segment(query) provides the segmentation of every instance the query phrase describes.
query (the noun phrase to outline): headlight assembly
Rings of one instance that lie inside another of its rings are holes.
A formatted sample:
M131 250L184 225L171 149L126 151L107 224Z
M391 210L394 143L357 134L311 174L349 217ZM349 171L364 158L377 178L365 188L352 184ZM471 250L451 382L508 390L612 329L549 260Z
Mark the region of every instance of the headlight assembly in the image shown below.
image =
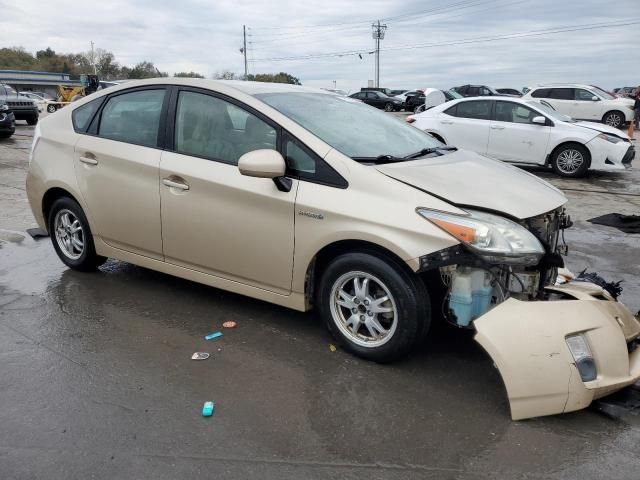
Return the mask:
M0 112L5 112L9 110L9 108L7 104L5 102L4 104L0 104Z
M613 135L605 134L607 133L602 133L597 136L597 138L616 144L623 141L624 140L620 138Z
M417 213L457 239L488 262L527 265L536 265L545 252L544 248L538 239L526 228L512 221L500 216L478 211L469 210L466 216L447 213L422 208L418 208Z

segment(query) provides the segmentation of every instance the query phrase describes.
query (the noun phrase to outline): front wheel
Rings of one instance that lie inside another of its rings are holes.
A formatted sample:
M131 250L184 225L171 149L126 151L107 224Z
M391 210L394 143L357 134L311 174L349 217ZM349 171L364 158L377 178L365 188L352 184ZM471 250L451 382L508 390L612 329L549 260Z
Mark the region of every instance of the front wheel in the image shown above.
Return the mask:
M47 107L47 112L50 113L55 113L57 109L55 104L49 104Z
M321 277L316 300L319 312L331 333L346 350L365 359L386 363L406 356L425 335L430 324L429 299L425 286L420 279L404 269L393 260L367 253L349 253L336 258L326 269Z
M420 113L425 111L426 107L426 105L422 104L424 105L419 105L415 108L414 113Z
M81 271L92 271L105 262L106 258L96 254L93 238L88 222L80 205L74 199L63 197L55 201L50 210L48 219L49 231L54 248L60 259L70 268Z
M33 116L28 118L27 117L26 121L28 125L36 125L38 122L38 116L36 115Z
M604 124L616 128L620 128L624 125L625 121L624 115L620 112L616 111L612 111L605 114L602 120Z
M389 103L387 103L386 105L385 103L384 109L386 112L390 112L394 111L394 107L393 104Z
M588 169L589 163L589 154L585 147L577 144L569 144L561 147L555 151L552 157L551 162L552 169L559 175L566 177L580 177L585 175Z

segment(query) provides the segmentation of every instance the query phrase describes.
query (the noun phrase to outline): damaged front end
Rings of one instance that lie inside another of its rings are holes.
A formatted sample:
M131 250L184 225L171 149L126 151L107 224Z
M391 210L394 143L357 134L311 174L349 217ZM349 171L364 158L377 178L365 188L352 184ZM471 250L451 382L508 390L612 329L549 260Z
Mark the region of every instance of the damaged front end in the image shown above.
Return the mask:
M424 210L417 212L461 241L459 245L422 257L420 271L425 272L438 272L444 286L445 293L442 298L442 311L447 321L461 328L476 329L475 339L489 354L500 372L506 388L514 420L561 413L585 408L594 400L636 382L640 377L639 321L615 297L616 291L585 281L570 280L557 273L563 266L562 254L568 253L562 232L572 224L563 208L542 215L516 222L491 214L471 211L469 216L457 216Z

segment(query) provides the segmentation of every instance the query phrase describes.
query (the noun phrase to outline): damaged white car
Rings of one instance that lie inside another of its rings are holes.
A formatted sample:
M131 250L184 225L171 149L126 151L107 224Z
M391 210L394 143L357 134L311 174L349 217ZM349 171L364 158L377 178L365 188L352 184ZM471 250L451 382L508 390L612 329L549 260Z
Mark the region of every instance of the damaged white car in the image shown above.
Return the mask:
M504 380L514 420L581 409L595 399L635 382L640 376L639 321L605 290L593 284L572 282L555 287L558 268L563 267L560 232L571 224L564 211L565 196L551 185L518 169L474 153L445 146L427 134L362 103L321 90L289 85L171 78L132 82L100 91L43 120L36 129L27 179L27 193L35 219L51 235L53 247L64 264L81 271L93 270L110 257L302 311L316 309L338 341L350 352L368 359L387 362L408 354L427 334L432 322L445 321L477 331L476 338L494 361Z

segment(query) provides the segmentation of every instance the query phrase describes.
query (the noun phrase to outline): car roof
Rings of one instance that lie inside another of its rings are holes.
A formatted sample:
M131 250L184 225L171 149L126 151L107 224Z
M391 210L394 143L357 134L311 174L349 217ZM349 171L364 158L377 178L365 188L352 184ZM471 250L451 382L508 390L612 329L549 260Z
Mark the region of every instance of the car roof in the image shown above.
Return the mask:
M532 90L542 88L586 88L586 89L595 87L592 85L572 83L550 83L548 84L535 85L534 87L531 87Z

